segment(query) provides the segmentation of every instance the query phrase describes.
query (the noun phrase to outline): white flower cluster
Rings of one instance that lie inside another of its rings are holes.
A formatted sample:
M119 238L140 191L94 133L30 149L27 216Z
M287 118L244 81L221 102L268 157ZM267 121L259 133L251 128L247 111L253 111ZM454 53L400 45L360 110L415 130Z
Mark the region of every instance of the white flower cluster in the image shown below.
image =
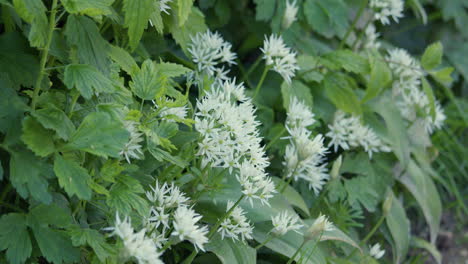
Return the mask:
M296 21L297 20L297 16L298 8L296 5L297 0L295 0L292 2L291 2L288 0L286 2L286 6L282 21L282 25L283 29L286 29L290 27L292 23Z
M121 150L119 154L125 158L128 163L131 163L130 159L141 159L143 155L142 147L141 143L143 140L142 135L143 135L138 129L138 122L130 120L124 120L123 123L125 128L130 134L129 140L125 145L123 149Z
M146 197L152 204L146 226L148 230L152 231L153 237L156 242L158 247L162 247L161 242L167 240L167 236L171 235L177 237L180 241L187 240L193 244L197 250L199 249L204 250L204 246L208 241L206 235L208 231L206 226L199 226L197 223L202 217L189 207L188 203L188 199L184 193L173 183L169 186L166 182L161 186L157 180L155 186L151 186L151 191L146 192ZM171 223L174 231L170 234L165 232L170 228ZM157 230L161 225L163 230ZM159 237L155 233L160 233Z
M139 264L164 264L159 258L161 254L158 249L154 241L150 238L146 236L146 229L143 229L136 233L135 233L130 220L127 215L122 221L117 213L116 218L115 226L106 229L113 231L111 235L116 235L122 240L124 247L123 257L126 259L133 258L137 260Z
M300 69L297 64L296 53L286 46L281 36L279 36L272 34L269 38L265 37L263 48L260 49L264 54L263 58L266 60L266 65L272 66L274 70L280 74L287 83L291 83L291 79L295 76L295 71Z
M170 122L176 122L176 120L181 120L186 118L188 109L186 105L182 105L184 106L171 106L173 107L167 106L163 106L159 113L159 115L162 119L162 120ZM174 100L170 99L171 98L166 98L165 100L169 105L174 104ZM153 103L157 109L160 107L157 103L153 101Z
M320 133L311 140L311 132L307 127L315 123L314 115L306 105L299 101L296 97L292 97L289 106L287 113L286 128L289 133L290 144L286 147L285 160L283 163L286 167L287 171L287 177L294 177L295 180L302 179L309 183L309 188L312 188L317 195L329 177L326 167L326 163L323 163L324 157L327 151L323 144L323 137Z
M172 8L169 5L170 2L172 2L172 0L159 0L159 5L160 11L165 13L168 14L170 13L168 11Z
M281 236L285 234L290 231L294 231L300 234L299 230L304 226L300 223L300 219L297 215L289 213L288 211L283 211L276 215L271 217L273 228L271 232L277 236Z
M397 104L403 117L411 122L415 122L420 123L427 133L432 133L435 129L439 129L443 124L446 117L438 101L435 102L435 118L433 119L430 113L430 100L421 88L421 79L424 75L424 74L418 62L413 58L403 49L395 49L388 52L390 54L386 57L396 79L393 84L393 92L397 99Z
M369 251L370 256L376 259L380 259L385 253L385 250L381 250L381 247L379 243L376 243L375 245L370 248L370 253Z
M236 85L235 80L231 80L214 84L211 89L197 104L198 111L195 120L195 128L202 134L202 139L199 145L199 150L197 154L203 156L202 161L203 166L209 165L213 167L218 167L229 168L230 173L234 169L238 169L237 179L238 179L243 188L243 192L252 204L252 199L258 199L263 203L268 204L268 200L275 191L274 185L265 172L265 169L269 164L263 148L260 144L261 140L257 127L260 123L255 120L255 109L250 99L247 98L244 93L244 88L242 84Z
M374 18L379 21L383 24L390 24L390 18L391 18L398 23L398 20L403 17L404 4L402 0L370 0L369 6L373 9L374 13Z
M247 239L252 239L253 228L250 224L246 216L244 211L241 207L237 206L232 211L228 217L223 221L217 231L220 232L222 239L225 237L230 238L234 240L240 240L244 241ZM233 201L228 201L226 211L227 213L234 205Z
M320 214L319 216L305 233L305 239L312 239L323 234L323 232L327 231L331 231L335 229L334 225L329 221L327 216Z
M378 40L379 36L380 38L380 32L379 34L376 30L376 28L373 24L369 24L365 31L365 38L363 46L364 49L379 49L381 45L381 44Z
M209 30L204 33L198 33L194 36L191 37L191 42L189 45L188 50L191 55L192 59L197 66L199 72L203 72L216 79L221 81L228 80L227 74L229 70L224 71L223 63L226 63L230 65L235 64L235 60L237 56L231 49L232 45L223 39L221 35L217 32L210 32Z
M377 152L387 152L392 151L375 133L371 128L361 123L360 117L348 115L339 110L335 114L333 123L328 126L330 131L325 135L331 139L329 146L334 146L334 151L336 152L340 146L344 150L361 146L368 154L371 159L372 157L372 153Z

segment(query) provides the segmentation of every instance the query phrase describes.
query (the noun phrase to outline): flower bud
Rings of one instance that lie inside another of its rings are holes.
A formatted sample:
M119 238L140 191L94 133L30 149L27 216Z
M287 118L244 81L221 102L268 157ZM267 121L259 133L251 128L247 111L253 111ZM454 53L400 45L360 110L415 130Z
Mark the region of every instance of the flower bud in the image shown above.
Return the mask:
M337 179L338 179L340 175L339 176L339 171L341 167L342 163L342 156L340 155L335 161L332 166L332 168L330 174L332 180Z
M388 191L387 197L383 203L382 208L384 216L387 216L391 209L392 205L392 201L394 197L392 196L394 196L392 191Z
M323 233L325 231L330 231L334 229L333 224L329 222L327 217L324 215L319 215L319 216L315 221L311 227L305 232L304 237L305 241L311 240Z

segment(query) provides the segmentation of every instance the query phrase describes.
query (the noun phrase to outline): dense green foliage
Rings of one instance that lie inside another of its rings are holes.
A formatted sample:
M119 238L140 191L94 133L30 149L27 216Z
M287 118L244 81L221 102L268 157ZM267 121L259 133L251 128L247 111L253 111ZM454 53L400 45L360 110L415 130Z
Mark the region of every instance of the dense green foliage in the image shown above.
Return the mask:
M468 3L463 0L406 0L403 19L390 25L375 24L381 36L379 49L364 47L366 23L370 16L366 0L297 0L297 20L285 28L283 20L287 0L167 0L170 9L162 11L159 0L0 0L0 251L0 263L115 263L140 261L122 256L126 245L106 228L115 226L116 214L131 217L134 230L142 229L153 205L145 194L156 183L173 183L187 194L189 206L202 216L200 223L212 229L225 214L227 201L238 201L253 227L252 239L245 241L222 237L214 231L203 252L197 252L189 242L170 239L159 258L165 263L189 263L194 256L193 263L285 263L292 257L299 263L422 263L427 257L442 263L436 245L443 210L452 210L462 224L467 215L468 169L467 127L468 123ZM239 198L242 190L233 172L224 168L204 166L199 152L202 135L194 129L198 101L206 94L214 80L198 68L189 50L194 36L209 30L219 32L238 56L228 75L244 83L255 107L260 137L270 163L267 169L278 189L268 205ZM330 146L324 160L330 176L320 193L315 193L304 181L287 179L283 162L288 142L285 123L294 96L312 110L317 121L309 129L315 134L327 134L338 110L356 117L388 145L389 150L368 155L364 148L334 149ZM440 106L447 117L442 127L432 133L403 117L391 88L398 79L386 54L395 47L404 48L417 59L422 71L421 91L428 99L429 111L424 118L434 121ZM265 37L274 33L281 36L288 47L297 52L298 69L290 84L264 64L261 48ZM283 236L271 237L271 217L283 211L299 216L304 226L299 232L289 232ZM322 212L336 228L307 240L308 229ZM122 154L134 132L128 129L127 122L133 123L141 138L142 153L130 158ZM378 241L387 252L379 261L370 256L369 248ZM187 107L187 116L161 112L180 107Z

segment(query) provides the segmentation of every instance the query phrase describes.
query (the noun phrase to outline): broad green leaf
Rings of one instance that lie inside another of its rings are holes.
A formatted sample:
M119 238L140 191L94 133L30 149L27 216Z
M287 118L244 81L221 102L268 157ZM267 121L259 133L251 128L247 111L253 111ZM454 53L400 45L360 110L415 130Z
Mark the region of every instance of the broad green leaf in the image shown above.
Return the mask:
M289 104L292 97L296 97L299 101L303 103L307 106L312 110L313 104L313 98L309 87L308 87L301 82L296 80L295 80L290 84L289 84L285 82L282 83L281 88L281 92L283 99L283 105L285 109L289 109Z
M293 206L300 209L305 215L309 216L309 209L301 195L292 187L288 184L286 188L282 193L281 195ZM272 177L272 179L276 186L277 190L280 190L285 182L278 177Z
M342 68L349 72L358 73L362 73L360 74L366 73L370 71L369 64L367 60L358 54L349 50L338 50L326 54L319 58L319 62L332 69L338 69Z
M324 83L325 95L334 103L336 107L348 113L360 114L362 112L359 100L352 88L349 82L343 74L330 72L332 73L327 74L323 82Z
M464 33L466 28L466 26L468 23L468 15L466 11L467 5L466 1L464 0L453 0L449 1L441 1L437 3L441 6L442 15L445 21L452 19L454 20L455 24L458 28L460 31L458 32Z
M306 19L308 23L314 30L323 35L325 34L329 35L331 30L330 22L328 16L320 6L319 1L315 0L306 0L304 3L303 8Z
M437 264L441 264L442 262L442 256L440 252L436 247L435 245L428 242L420 238L414 237L412 237L410 243L411 246L415 248L418 248L423 249L427 251L433 256L437 263Z
M96 230L87 228L73 228L70 232L72 242L74 247L84 246L89 245L94 251L101 262L105 262L107 258L113 255L117 254L116 249L109 244L105 242L105 237Z
M19 264L24 263L30 256L32 252L32 246L27 228L27 221L26 217L22 214L14 213L4 214L0 219L0 250L6 250L6 257L9 263L15 264Z
M467 56L465 56L468 52L468 45L465 44L468 42L463 42L465 43L454 48L454 49L447 52L447 55L451 63L459 73L463 76L465 80L468 80L468 61L464 58ZM468 14L467 16L467 23L468 21Z
M441 63L443 54L443 47L441 43L440 42L436 42L427 47L421 59L421 64L425 70L431 70L438 66Z
M55 151L54 143L51 135L51 131L46 129L32 117L26 117L23 121L22 131L23 131L22 137L23 142L25 142L29 149L31 149L37 156L45 157L49 155Z
M29 196L42 203L48 204L52 201L52 197L48 190L48 183L47 178L53 177L53 172L51 166L40 159L31 152L25 149L12 152L10 152L11 157L10 160L10 181L20 195L25 199Z
M123 149L129 138L129 132L124 127L121 121L119 120L112 119L110 115L100 112L95 112L86 116L76 131L71 136L69 142L65 147L65 149L80 150L88 152L92 154L104 157L108 156L117 158L120 156L119 152Z
M192 9L193 3L194 0L177 0L178 6L178 15L179 27L182 27L185 23L187 20Z
M205 31L208 29L205 23L204 16L202 12L193 6L188 19L191 22L186 24L182 27L179 26L178 16L174 14L171 9L171 18L169 22L169 30L177 44L179 44L185 53L188 54L187 51L188 44L192 41L190 37L195 35L196 33Z
M67 208L62 208L57 204L51 203L53 204L47 205L41 204L32 208L29 213L29 218L33 218L33 222L41 223L41 225L46 224L61 228L65 228L69 226L72 222L71 211Z
M118 182L112 186L110 190L110 195L108 196L106 201L108 206L112 208L116 211L124 215L127 215L131 213L132 209L134 209L141 215L147 215L149 211L149 206L146 199L143 198L139 195L144 192L140 184L133 184Z
M130 87L134 93L140 98L144 100L154 100L157 94L163 92L162 88L159 82L160 82L159 75L157 71L154 63L150 60L145 60L142 65L140 70L132 76L132 80L130 83Z
M253 0L256 5L256 20L268 21L272 18L275 10L276 4L276 0Z
M91 16L95 16L108 15L112 13L111 7L110 7L115 0L60 0L68 13L75 14L79 14Z
M74 161L65 159L60 154L55 155L54 167L54 171L58 179L60 186L65 189L65 190L70 197L76 195L80 199L87 200L91 200L92 192L87 183L87 181L91 178L86 169L82 167Z
M370 59L370 66L371 68L370 73L370 77L367 83L367 87L365 95L361 102L365 102L379 95L387 85L389 85L392 79L392 75L391 71L385 62L380 57L376 57L372 56Z
M188 162L176 156L171 155L170 153L156 146L157 145L151 141L153 140L147 140L148 150L153 157L159 161L163 161L164 160L182 168L184 168L188 166Z
M329 37L336 35L340 36L344 35L348 27L347 12L348 8L345 3L345 1L339 0L330 0L326 1L316 0L306 0L304 3L304 13L306 17L308 24L316 31L320 34Z
M71 121L62 110L53 105L49 104L45 108L34 111L32 114L41 125L48 129L51 129L55 131L59 137L67 141L71 134L75 131L75 127Z
M111 93L115 91L111 81L95 68L91 65L77 64L72 64L65 67L64 80L65 85L70 89L76 87L76 88L84 98L89 99L94 95L99 95L99 93Z
M432 120L435 120L436 116L436 115L435 96L434 96L431 85L429 83L425 78L422 78L422 87L424 92L429 100L430 114L432 118Z
M256 250L241 241L235 241L226 238L223 240L220 235L217 233L209 242L206 247L206 251L213 252L220 259L222 264L256 264Z
M177 77L185 74L191 71L190 69L185 67L182 65L174 63L166 62L160 62L155 65L155 69L159 72L158 73L169 78Z
M410 192L415 198L422 210L428 224L429 224L431 237L431 242L435 243L436 238L439 231L442 212L442 206L439 194L435 185L430 175L426 174L412 159L408 165L407 172L398 179Z
M52 229L42 225L41 223L36 223L32 225L32 230L35 238L43 256L51 263L75 263L79 261L80 257L80 252L78 248L74 248L68 235L61 231Z
M404 259L408 251L409 244L410 240L410 224L403 207L398 199L393 196L391 207L387 216L386 217L386 223L388 227L394 242L395 247L394 251L394 257L395 263L401 263Z
M33 47L44 47L46 46L48 30L48 21L46 13L46 8L44 5L42 0L14 0L13 2L15 9L20 17L27 22L31 24L31 27L29 31L28 38L30 42Z
M443 84L451 83L453 80L452 76L451 78L451 74L454 70L454 68L453 67L446 67L442 69L437 71L431 71L430 74L434 79Z
M156 29L159 34L163 34L164 32L164 23L162 17L161 11L159 7L159 5L153 12L150 17L150 22Z
M110 52L109 54L112 60L113 60L126 72L130 75L132 75L138 72L139 68L134 59L128 52L121 48L116 46L111 45Z
M17 124L19 119L20 121L23 116L23 114L28 108L28 107L24 100L20 98L12 87L12 83L6 79L2 79L0 74L0 132L5 134ZM21 132L19 131L12 132L18 134Z
M100 34L98 28L93 20L85 16L69 15L67 21L65 29L65 34L67 41L72 48L76 50L76 54L78 58L78 63L83 64L88 64L95 67L105 75L109 74L110 68L110 61L108 57L108 53L110 48L108 43Z
M344 180L344 187L348 194L347 200L349 204L356 208L358 202L364 206L369 212L374 212L376 207L379 200L379 194L369 186L370 178L363 176L358 176L351 179Z
M128 28L129 44L131 49L135 50L139 43L144 31L147 27L150 17L155 7L153 0L123 0L123 10L125 14L125 21L124 26Z

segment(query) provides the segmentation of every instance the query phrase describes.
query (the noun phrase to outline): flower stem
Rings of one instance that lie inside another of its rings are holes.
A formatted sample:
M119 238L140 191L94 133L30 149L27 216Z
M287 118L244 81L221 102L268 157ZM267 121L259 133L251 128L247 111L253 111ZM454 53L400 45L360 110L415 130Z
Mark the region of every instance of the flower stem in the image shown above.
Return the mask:
M57 4L58 0L53 0L52 3L51 11L49 19L49 27L48 29L46 45L43 50L41 57L40 63L40 67L37 78L35 83L31 105L32 111L35 111L36 104L39 94L41 88L41 84L45 73L45 67L47 62L49 50L55 26L55 18L57 11Z
M268 150L273 144L277 142L277 140L281 138L281 137L284 133L286 131L286 127L283 127L281 131L266 145L265 150Z
M262 85L268 72L270 68L271 67L265 66L265 68L259 81L256 88L253 96L252 99L256 99L255 98L259 92Z
M372 229L367 235L360 243L361 246L367 243L367 242L374 234L381 225L385 219L385 215L382 215L379 219L375 226ZM348 259L349 259L356 253L357 249L354 249L351 253L347 258Z
M249 69L244 75L241 81L248 81L248 78L251 73L257 68L262 59L261 55L260 57L257 58L257 59L252 65ZM240 66L240 61L238 63Z
M261 248L269 242L274 238L276 237L272 234L271 233L264 242L255 247L255 250L257 250Z
M353 21L351 26L349 27L347 32L345 34L339 45L339 49L342 49L346 43L346 41L350 34L354 29L358 21L361 16L367 5L368 0L362 0L361 5Z
M288 260L287 264L291 264L294 260L295 258L299 253L304 246L307 242L305 239L300 246L290 259Z

